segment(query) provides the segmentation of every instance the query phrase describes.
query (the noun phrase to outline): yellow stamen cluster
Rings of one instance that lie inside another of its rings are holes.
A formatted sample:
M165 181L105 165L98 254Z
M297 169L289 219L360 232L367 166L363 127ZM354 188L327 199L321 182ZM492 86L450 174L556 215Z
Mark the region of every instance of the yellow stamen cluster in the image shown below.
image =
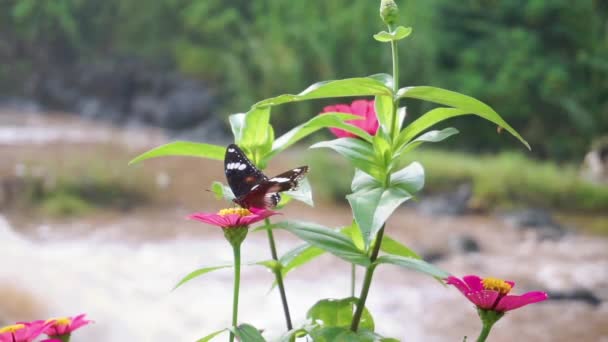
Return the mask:
M62 317L58 318L55 318L47 320L46 323L53 321L55 322L55 325L60 326L67 326L71 324L71 319L67 317Z
M484 289L489 290L498 291L501 295L505 295L510 292L511 288L512 288L510 284L501 279L495 278L483 278L482 282Z
M23 324L13 324L15 325L11 325L0 328L0 334L9 332L12 333L13 333L21 329L25 328L25 325Z
M242 217L251 215L251 213L248 209L242 208L227 208L229 209L224 209L220 210L218 214L222 216L230 215L232 214L236 214Z

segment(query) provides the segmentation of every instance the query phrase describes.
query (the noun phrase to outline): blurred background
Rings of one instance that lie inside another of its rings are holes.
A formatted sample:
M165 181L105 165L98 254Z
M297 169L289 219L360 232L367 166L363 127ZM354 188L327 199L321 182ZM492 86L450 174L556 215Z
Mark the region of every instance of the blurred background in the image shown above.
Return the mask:
M82 331L83 341L192 341L229 324L230 271L219 271L170 293L175 282L194 268L230 260L230 251L220 232L183 219L192 211L214 211L226 205L207 192L213 180L223 181L222 162L185 158L164 158L129 167L126 162L145 150L175 139L227 144L231 138L226 116L245 111L258 100L284 93L297 93L316 81L391 72L389 50L371 36L384 28L378 16L379 1L362 0L258 1L184 0L5 0L0 2L0 245L0 326L14 321L87 312L96 323ZM433 85L471 95L489 104L531 143L532 152L488 122L472 117L455 118L439 127L456 126L462 133L431 149L427 145L410 156L424 165L428 181L418 200L399 209L388 232L455 275L474 273L516 280L516 290L547 290L553 300L511 314L496 326L493 341L510 341L515 330L524 341L608 341L608 102L608 3L600 0L466 0L400 0L401 24L414 27L413 35L400 43L401 85ZM380 332L410 341L446 341L475 335L479 329L474 310L452 289L443 289L430 279L389 267L379 272L369 304ZM343 197L349 192L348 165L330 151L307 151L304 143L272 161L268 174L308 162L316 208L295 203L285 211L285 217L319 222L336 227L349 224L350 211ZM303 321L305 309L321 296L347 297L349 266L331 257L323 257L288 277L287 286L296 321ZM278 294L268 291L272 277L262 269L246 268L242 320L267 328L270 335L280 333L282 324ZM278 134L314 116L330 101L313 101L273 108L272 122ZM245 257L252 261L269 257L264 236L252 234L246 243ZM404 100L410 122L433 107L429 104ZM299 244L292 236L280 234L279 248L284 251ZM320 132L308 142L330 137L329 132ZM319 274L320 268L331 267L336 272ZM320 289L315 294L306 291L312 284ZM458 312L444 319L445 311Z

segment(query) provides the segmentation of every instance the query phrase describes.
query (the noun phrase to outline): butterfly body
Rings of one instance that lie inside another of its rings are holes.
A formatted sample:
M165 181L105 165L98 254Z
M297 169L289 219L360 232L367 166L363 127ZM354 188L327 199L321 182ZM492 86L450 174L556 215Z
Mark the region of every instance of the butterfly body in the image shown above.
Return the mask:
M265 175L248 159L243 151L236 144L231 144L227 147L224 162L224 167L225 173L228 183L235 197L234 202L244 208L268 208L275 207L280 201L280 192L292 190L297 188L299 182L305 175L308 171L308 166L302 166L280 174L274 177L269 178Z

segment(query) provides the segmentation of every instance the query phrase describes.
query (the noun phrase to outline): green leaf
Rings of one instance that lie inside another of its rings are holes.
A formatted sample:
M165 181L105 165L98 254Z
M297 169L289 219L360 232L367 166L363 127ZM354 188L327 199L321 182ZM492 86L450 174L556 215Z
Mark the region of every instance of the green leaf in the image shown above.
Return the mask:
M414 258L395 255L383 255L378 258L373 264L391 264L410 269L433 276L442 279L448 277L449 273L423 260Z
M177 284L173 289L174 290L191 280L198 277L210 272L221 269L232 267L232 265L223 265L221 266L206 267L204 268L198 269L190 273L180 280Z
M355 221L353 220L352 224L341 229L340 231L347 236L348 236L358 249L363 250L365 250L365 244L360 229Z
M355 174L352 181L351 186L352 192L356 192L364 190L369 190L381 187L382 185L378 180L366 173L358 169L355 169Z
M297 328L289 331L284 334L280 337L279 342L293 342L294 338L303 337L307 335L308 335L308 331L306 329L302 328Z
M370 261L367 255L356 247L354 243L342 234L331 229L317 224L297 221L287 221L282 227L310 244L335 255L349 262L364 266L370 265Z
M278 261L274 260L263 260L265 261L261 261L253 263L253 265L257 265L266 267L269 270L274 273L282 269L282 266Z
M340 138L329 141L323 141L312 145L310 148L329 148L340 154L346 158L356 167L378 179L383 179L383 171L375 162L375 153L372 145L367 142L354 138Z
M304 203L312 207L314 206L312 195L312 190L309 182L307 178L303 178L298 184L298 187L294 190L284 192L282 196L287 195L294 199Z
M239 340L241 342L267 342L263 337L258 329L253 326L249 324L241 324L237 327L234 327L230 329Z
M382 42L388 42L400 40L405 38L410 35L412 31L412 27L408 27L398 26L394 31L390 32L382 31L378 33L373 36L375 40Z
M381 187L371 187L371 183L364 175L360 175L355 179L358 185L353 184L358 190L346 197L351 207L356 221L360 228L366 247L367 248L385 222L399 205L413 197L413 194L421 189L424 184L424 170L419 163L415 162L408 166L392 174L389 188L385 189ZM363 179L367 179L367 186L360 185Z
M374 108L377 115L379 124L382 131L390 135L390 131L392 118L394 110L394 105L392 96L376 96L374 103Z
M455 92L439 88L427 86L417 86L415 87L408 87L400 89L396 95L397 98L413 98L432 102L453 107L461 111L461 113L455 112L446 112L442 114L437 113L430 118L426 118L427 127L451 117L468 114L475 114L502 127L518 139L530 150L529 144L520 136L518 132L514 129L497 113L488 105L474 98ZM434 111L432 111L418 118L418 121L424 118ZM420 130L411 137L415 136L423 130Z
M440 142L446 139L451 136L459 133L458 129L451 127L444 129L440 131L436 130L429 131L421 135L417 138L398 149L397 155L403 154L411 151L415 149L423 143L428 142Z
M382 240L381 250L386 253L395 255L400 256L413 258L418 259L422 259L418 254L409 248L398 241L389 236L385 234Z
M181 141L176 141L155 148L140 155L130 161L129 165L148 159L164 156L188 156L205 158L217 160L223 160L226 148L222 146L200 143Z
M239 146L247 149L257 154L256 160L261 160L261 156L265 155L269 151L274 139L274 134L269 123L270 115L270 108L253 108L245 114L244 126L242 128L242 138Z
M238 114L233 114L229 116L229 121L234 138L234 143L240 146L242 139L243 133L243 129L245 125L245 118L246 114L244 113L236 113Z
M392 162L392 155L390 139L385 133L380 132L374 136L373 141L373 147L375 155L375 161L377 165L382 165L384 169L388 171Z
M393 96L391 88L388 87L376 77L369 77L353 78L338 80L320 82L312 85L297 95L293 94L286 94L264 100L255 104L254 107L263 107L280 105L284 103L324 98L345 97L372 96L379 95Z
M285 276L291 271L311 261L317 257L323 254L325 251L317 247L313 246L309 244L304 244L293 249L284 254L279 260L282 266L282 275Z
M377 80L384 84L387 88L392 90L393 88L393 79L392 75L385 73L378 73L380 74L375 74L367 77L369 78Z
M228 329L225 328L214 332L196 341L197 342L207 342L214 338L216 336L228 330Z
M230 187L220 182L216 181L215 180L212 184L212 189L211 189L217 199L221 199L223 198L231 202L235 197Z
M344 123L347 120L359 120L363 118L356 115L341 113L335 113L325 113L322 115L317 115L305 123L295 127L275 140L272 147L272 152L265 158L269 158L284 150L303 138L323 128L333 127L342 129L354 134L363 139L371 142L371 136L364 130L356 126Z
M324 327L350 327L358 299L350 296L349 298L339 299L323 299L314 304L307 312L307 318ZM374 330L374 319L365 307L359 325L363 329Z

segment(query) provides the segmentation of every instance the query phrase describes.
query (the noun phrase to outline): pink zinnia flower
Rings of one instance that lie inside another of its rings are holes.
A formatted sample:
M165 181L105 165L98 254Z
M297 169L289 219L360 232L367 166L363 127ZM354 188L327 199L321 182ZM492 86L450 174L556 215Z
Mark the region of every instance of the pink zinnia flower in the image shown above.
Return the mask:
M221 209L218 213L196 213L188 216L188 218L220 227L223 229L227 229L241 227L245 227L262 220L270 216L278 214L278 212L264 209L250 208L251 209L237 208Z
M526 305L546 300L548 297L545 292L537 291L530 292L519 295L510 295L508 294L515 285L513 281L506 281L495 278L481 278L475 275L467 275L461 279L451 276L446 279L446 283L450 285L454 285L462 294L480 309L493 311L501 313L519 308Z
M21 322L11 325L0 328L0 342L31 342L35 339L42 333L45 328L49 326L53 322L47 322L40 320L36 321L30 322Z
M74 317L62 317L49 320L47 322L53 323L45 329L44 333L50 337L67 335L72 333L75 330L79 329L79 328L92 322L84 318L86 314L81 314Z
M357 115L362 117L364 119L358 120L348 120L347 123L358 127L364 130L370 134L375 135L378 129L379 125L378 119L375 110L373 100L356 100L349 104L337 104L324 107L324 108L321 114L333 112L346 113ZM348 137L357 137L353 134L338 128L330 128L330 131L339 138Z

